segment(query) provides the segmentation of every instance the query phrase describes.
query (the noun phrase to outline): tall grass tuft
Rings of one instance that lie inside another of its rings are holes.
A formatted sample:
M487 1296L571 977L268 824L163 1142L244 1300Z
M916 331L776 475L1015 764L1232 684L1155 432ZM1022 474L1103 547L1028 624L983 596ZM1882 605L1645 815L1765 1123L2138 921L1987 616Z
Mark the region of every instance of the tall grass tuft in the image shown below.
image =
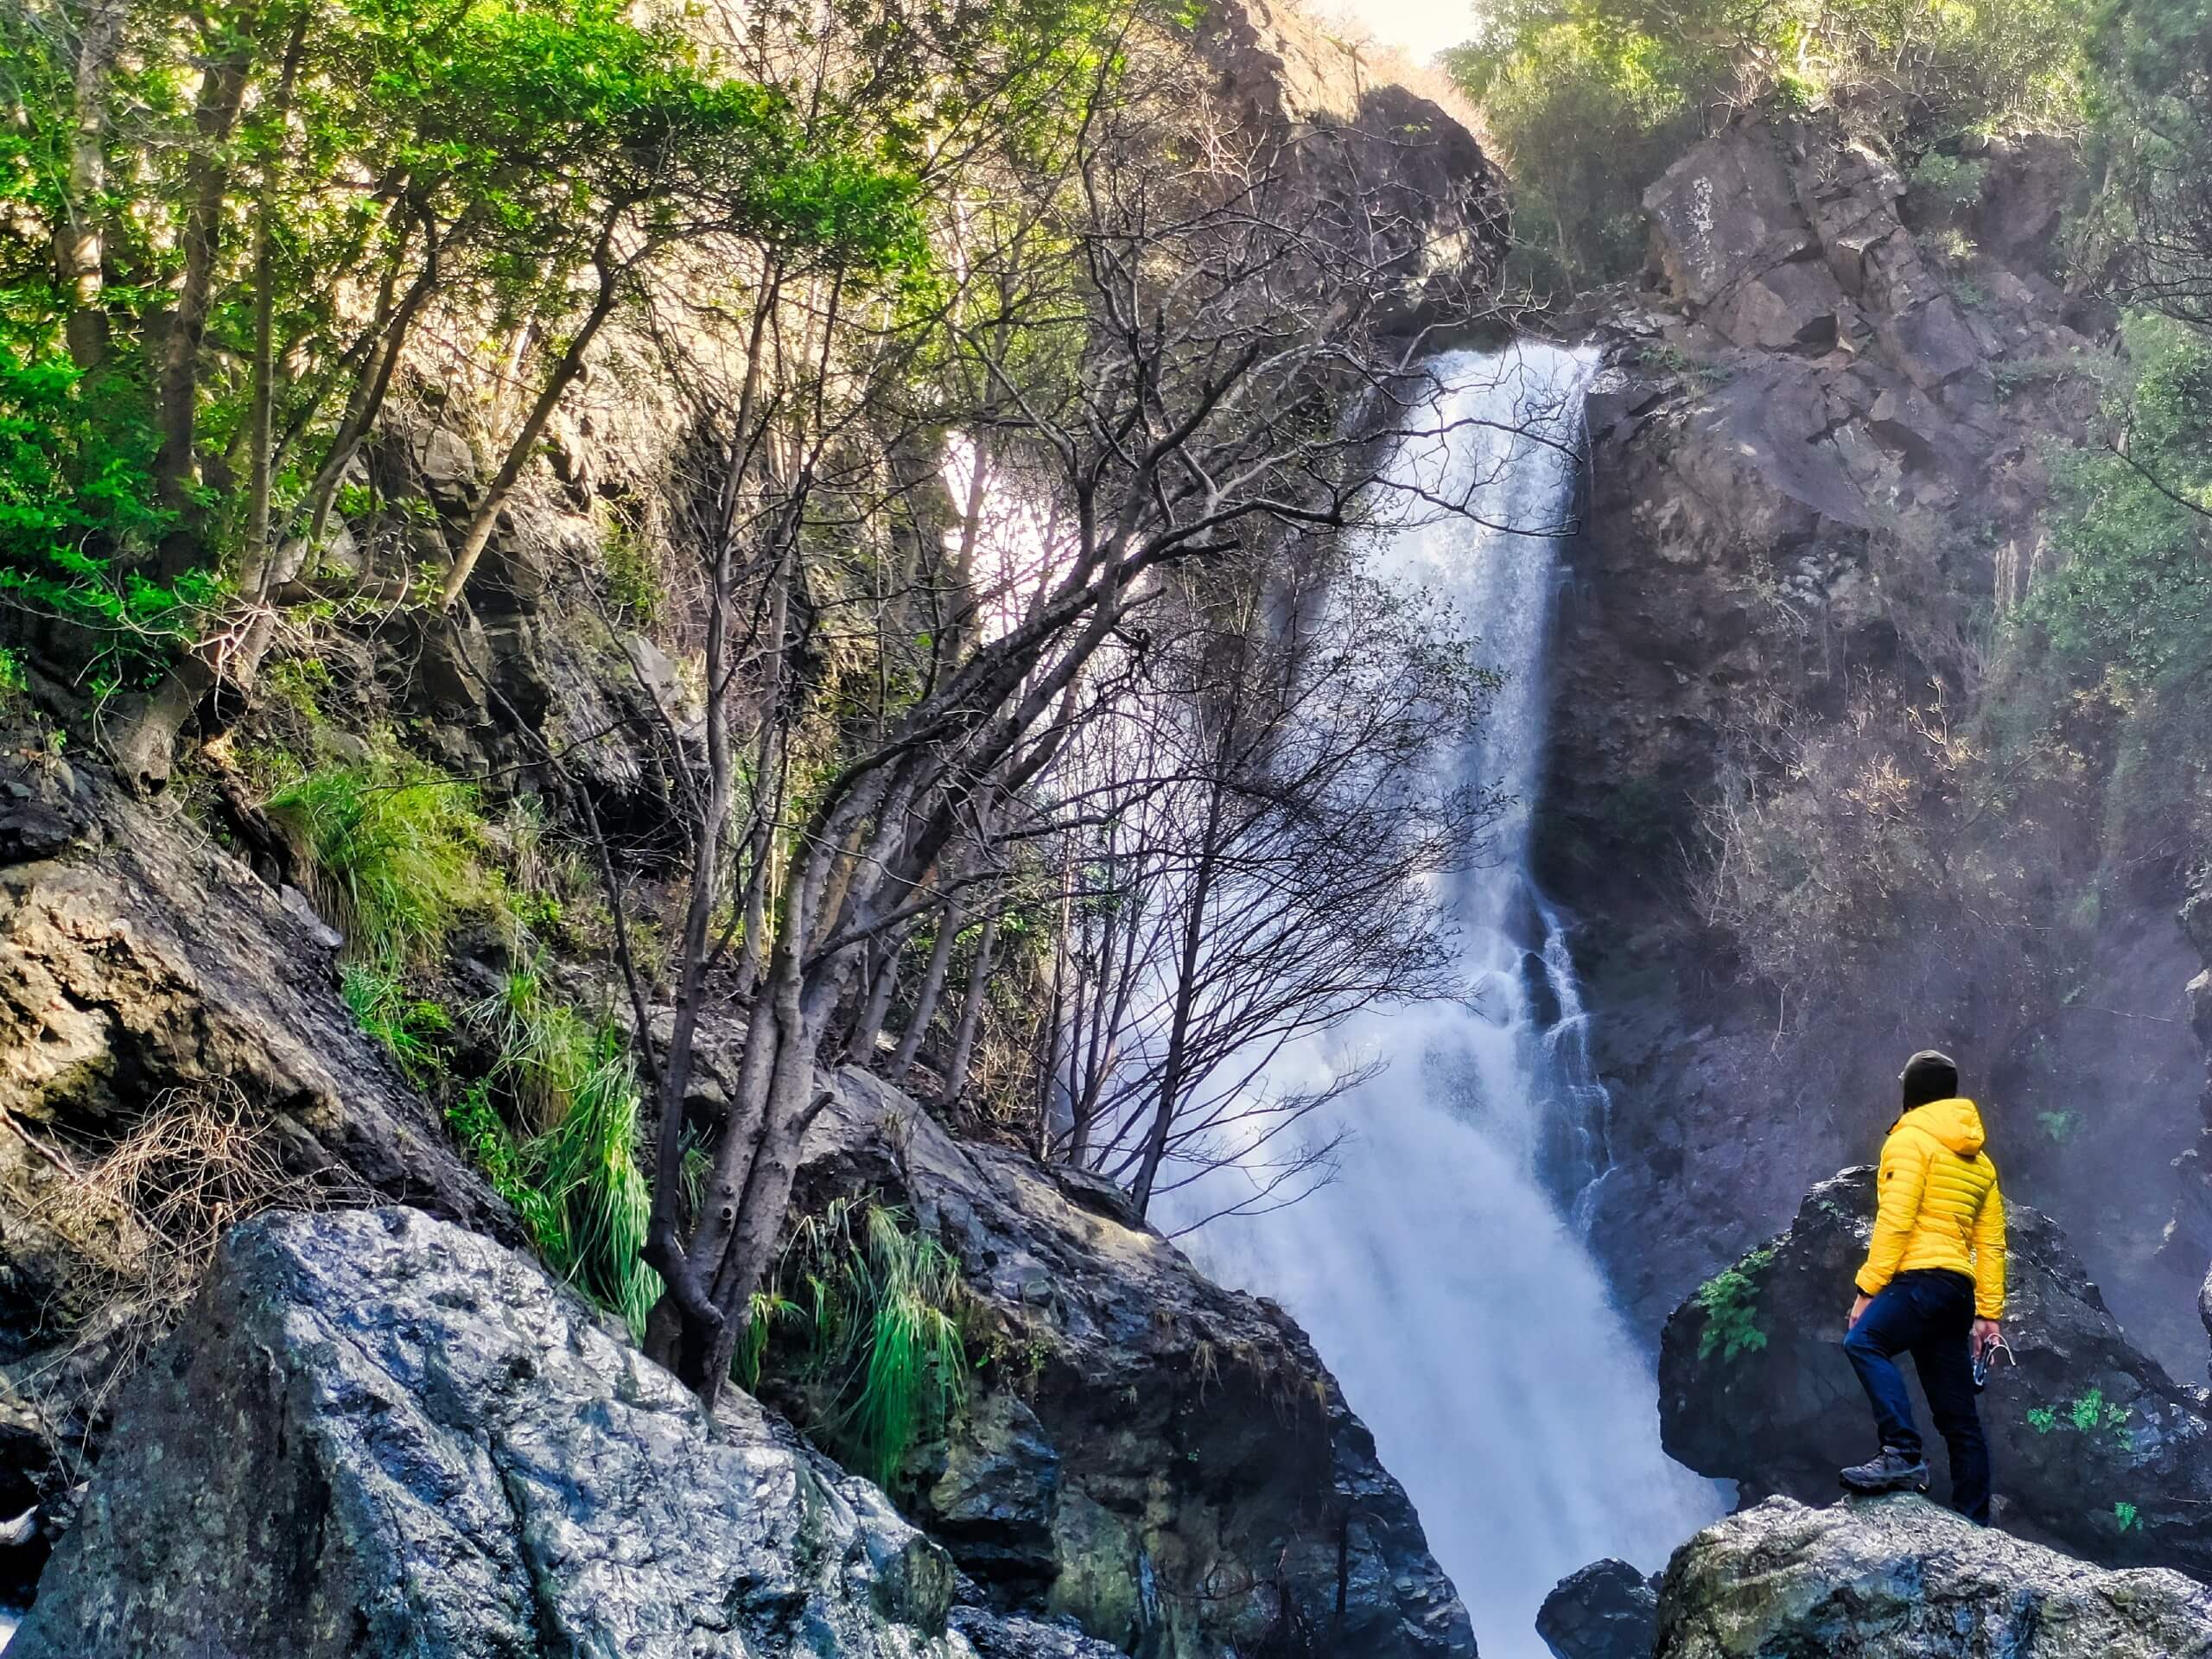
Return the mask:
M652 1198L636 1154L641 1093L626 1042L618 1030L603 1027L595 1033L594 1063L580 1082L560 1122L531 1145L539 1185L560 1217L559 1234L547 1251L550 1264L627 1321L634 1339L643 1342L647 1319L661 1289L660 1280L643 1260Z
M340 971L340 994L358 1024L385 1047L409 1078L419 1087L427 1083L442 1063L436 1040L450 1028L450 1020L442 1004L413 995L396 976L370 963L358 961L343 963Z
M920 1233L905 1211L868 1199L842 1198L798 1224L779 1263L775 1282L754 1299L751 1325L739 1351L738 1381L757 1389L780 1326L791 1330L794 1339L788 1380L802 1396L814 1432L842 1461L888 1487L898 1479L909 1451L919 1440L940 1431L957 1412L964 1395L968 1368L960 1319L965 1292L957 1260L937 1239Z
M517 1207L548 1265L626 1321L639 1341L661 1283L642 1259L652 1198L637 1154L641 1091L626 1036L617 1026L593 1023L549 995L539 973L527 968L512 970L496 993L467 1009L464 1018L496 1052L490 1074L454 1127ZM511 1109L505 1119L491 1103L495 1090ZM521 1139L507 1128L509 1120L523 1127Z
M480 830L474 788L437 774L409 758L387 756L369 763L322 766L276 791L266 805L271 817L296 831L313 857L316 903L346 937L346 957L390 968L424 963L433 956L462 912L486 900L486 887L476 851Z

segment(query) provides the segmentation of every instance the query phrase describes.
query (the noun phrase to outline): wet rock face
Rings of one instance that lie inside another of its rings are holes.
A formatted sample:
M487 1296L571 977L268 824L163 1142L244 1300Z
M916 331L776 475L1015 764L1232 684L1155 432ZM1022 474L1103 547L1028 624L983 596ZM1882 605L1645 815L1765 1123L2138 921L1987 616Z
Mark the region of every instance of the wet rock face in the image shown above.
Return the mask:
M1166 1239L1128 1218L1119 1195L1077 1173L1046 1170L1017 1152L952 1140L909 1100L864 1073L847 1070L810 1135L798 1198L804 1210L841 1194L874 1193L902 1205L956 1254L995 1333L974 1371L978 1392L950 1440L916 1455L908 1510L1001 1605L1044 1606L1127 1651L1182 1659L1237 1653L1299 1653L1353 1659L1471 1659L1476 1649L1465 1609L1428 1550L1418 1517L1302 1332L1277 1306L1212 1285Z
M826 1465L741 1394L710 1420L686 1389L607 1332L591 1312L530 1262L480 1236L406 1210L264 1217L232 1233L190 1319L133 1386L80 1522L60 1548L12 1653L35 1659L206 1659L208 1655L501 1659L605 1653L659 1659L807 1652L874 1658L1102 1659L1106 1650L1067 1631L967 1611L954 1627L955 1569L870 1486Z
M1979 1408L1993 1449L1998 1524L2108 1564L2155 1564L2212 1575L2212 1423L2199 1392L2182 1388L2130 1344L2079 1261L2050 1218L2017 1202L2008 1207L2009 1297L2005 1331L2019 1363L1995 1367ZM1738 1262L1728 1280L1680 1307L1663 1332L1659 1372L1662 1438L1669 1452L1705 1474L1737 1479L1747 1499L1777 1492L1809 1503L1834 1496L1837 1470L1875 1450L1871 1414L1840 1342L1875 1207L1872 1170L1860 1167L1814 1187L1789 1230ZM1916 1408L1934 1467L1945 1457L1915 1383Z
M1554 1587L1539 1611L1535 1628L1556 1659L1650 1659L1656 1627L1657 1577L1647 1577L1628 1562L1609 1558L1577 1570Z
M1813 1510L1777 1497L1705 1529L1677 1553L1663 1582L1655 1659L1743 1659L1744 1656L1821 1655L1824 1659L2198 1659L2212 1652L2212 1592L2174 1571L2103 1571L1993 1529L1980 1529L1917 1497L1901 1496Z

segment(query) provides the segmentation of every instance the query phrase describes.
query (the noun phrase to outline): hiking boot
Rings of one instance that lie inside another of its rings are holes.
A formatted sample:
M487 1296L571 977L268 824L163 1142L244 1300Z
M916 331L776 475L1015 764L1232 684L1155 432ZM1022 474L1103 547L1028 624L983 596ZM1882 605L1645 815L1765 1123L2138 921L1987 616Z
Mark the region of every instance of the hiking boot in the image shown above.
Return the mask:
M1904 1491L1924 1493L1929 1486L1929 1471L1924 1458L1885 1446L1877 1457L1865 1463L1843 1469L1839 1477L1843 1486L1858 1494L1876 1494Z

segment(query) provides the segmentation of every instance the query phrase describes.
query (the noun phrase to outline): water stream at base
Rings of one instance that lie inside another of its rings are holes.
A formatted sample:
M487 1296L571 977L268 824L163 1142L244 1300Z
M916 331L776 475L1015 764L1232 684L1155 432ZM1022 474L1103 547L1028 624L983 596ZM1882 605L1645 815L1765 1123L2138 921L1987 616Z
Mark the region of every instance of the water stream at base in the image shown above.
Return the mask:
M1584 1241L1582 1212L1605 1170L1608 1101L1590 1065L1584 1013L1560 917L1529 875L1529 805L1541 775L1549 622L1559 543L1428 512L1421 521L1370 533L1362 556L1374 575L1446 595L1478 641L1478 659L1507 677L1488 716L1452 756L1462 779L1502 785L1517 803L1490 833L1485 856L1439 892L1458 924L1470 1001L1369 1013L1320 1045L1279 1055L1265 1081L1287 1090L1325 1077L1351 1052L1388 1060L1386 1071L1332 1103L1320 1133L1350 1129L1337 1180L1287 1210L1211 1223L1183 1242L1216 1276L1279 1300L1304 1325L1418 1508L1432 1548L1467 1603L1484 1659L1546 1659L1532 1621L1543 1597L1567 1572L1608 1554L1655 1570L1675 1545L1725 1509L1719 1491L1661 1452L1654 1379ZM1402 442L1389 474L1446 499L1466 489L1489 523L1535 530L1564 523L1573 505L1586 355L1527 341L1497 354L1452 353L1431 365L1446 386L1437 434ZM1230 1169L1177 1195L1170 1215L1205 1216L1234 1199L1240 1176Z

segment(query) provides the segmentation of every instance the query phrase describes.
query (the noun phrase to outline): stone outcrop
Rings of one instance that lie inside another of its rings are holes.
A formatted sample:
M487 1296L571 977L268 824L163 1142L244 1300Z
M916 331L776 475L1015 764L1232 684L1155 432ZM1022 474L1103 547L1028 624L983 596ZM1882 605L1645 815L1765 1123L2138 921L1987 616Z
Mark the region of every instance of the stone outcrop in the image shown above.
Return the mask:
M803 1211L839 1195L874 1194L901 1205L955 1253L993 1332L975 1370L977 1393L950 1441L918 1452L909 1513L1004 1605L1043 1607L1125 1649L1173 1658L1281 1650L1381 1659L1446 1659L1475 1653L1466 1611L1428 1551L1417 1516L1304 1335L1278 1306L1211 1284L1166 1240L1131 1217L1117 1188L1081 1172L1042 1167L1020 1152L954 1140L910 1101L863 1072L847 1070L810 1134L798 1196Z
M1658 1575L1647 1576L1626 1561L1607 1558L1576 1570L1554 1588L1539 1610L1535 1628L1556 1659L1650 1659L1656 1628Z
M2182 1388L2130 1343L2056 1224L2033 1208L2010 1205L2007 1332L2018 1366L1996 1365L1979 1405L1995 1465L1999 1524L2107 1564L2156 1564L2212 1575L2212 1422L2201 1392ZM1775 1493L1819 1502L1836 1493L1836 1471L1874 1450L1868 1408L1840 1345L1853 1275L1863 1260L1875 1204L1872 1170L1859 1167L1814 1187L1788 1231L1764 1244L1675 1313L1663 1332L1659 1372L1662 1437L1669 1452L1704 1474L1736 1479L1746 1499ZM1942 1442L1929 1432L1930 1465L1942 1465ZM1924 1403L1916 1400L1923 1432L1931 1429Z
M1246 135L1287 145L1281 162L1313 202L1313 230L1392 276L1398 297L1393 323L1408 327L1460 324L1470 308L1487 311L1510 242L1510 205L1507 181L1465 124L1439 104L1395 79L1387 54L1351 43L1281 0L1233 0L1209 9L1195 44L1216 79L1213 95Z
M1823 1659L2199 1659L2212 1652L2212 1592L2176 1572L2152 1569L2103 1571L1997 1530L1980 1528L1916 1497L1901 1496L1811 1509L1777 1497L1705 1529L1677 1552L1664 1579L1655 1659L1743 1659L1743 1656L1821 1655Z
M518 1255L415 1211L396 1210L263 1217L234 1231L172 1344L130 1385L113 1446L10 1650L22 1659L188 1659L280 1653L289 1659L537 1659L589 1653L657 1659L812 1652L868 1659L1108 1659L1111 1650L1066 1631L955 1606L961 1583L950 1559L894 1514L880 1491L828 1465L741 1394L709 1418L687 1390L607 1332L594 1313Z

